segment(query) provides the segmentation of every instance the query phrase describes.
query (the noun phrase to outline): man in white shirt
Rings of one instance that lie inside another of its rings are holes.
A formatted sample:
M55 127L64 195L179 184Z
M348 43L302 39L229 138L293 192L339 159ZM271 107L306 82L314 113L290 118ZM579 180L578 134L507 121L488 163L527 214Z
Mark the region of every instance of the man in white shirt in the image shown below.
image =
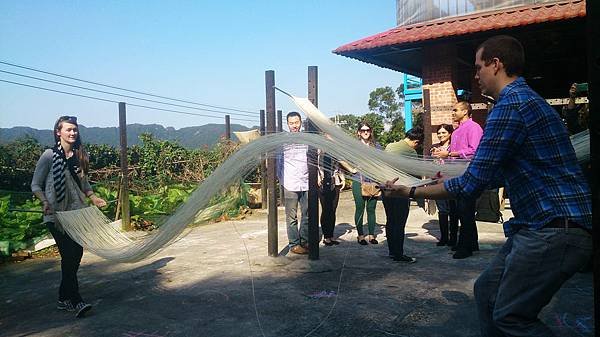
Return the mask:
M283 146L283 151L279 154L277 164L277 170L279 182L283 187L284 193L283 197L285 209L287 232L289 243L290 251L297 254L308 254L308 248L307 244L308 240L308 171L307 156L308 146L301 144L288 144ZM291 132L300 132L302 123L301 116L298 112L292 111L286 116L288 127ZM298 209L298 204L300 204L301 217L299 227L297 211Z

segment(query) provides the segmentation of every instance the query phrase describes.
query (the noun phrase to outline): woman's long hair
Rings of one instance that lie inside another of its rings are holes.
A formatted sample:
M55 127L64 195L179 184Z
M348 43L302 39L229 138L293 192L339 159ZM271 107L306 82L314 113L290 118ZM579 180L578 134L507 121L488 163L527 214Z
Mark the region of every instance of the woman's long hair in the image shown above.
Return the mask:
M368 127L371 130L369 138L368 137L367 141L370 146L374 146L376 141L375 138L374 131L370 124L366 121L362 121L358 123L357 133L357 137L361 140L363 139L360 136L360 129L364 126Z
M78 127L77 137L73 147L74 154L78 160L78 164L84 174L87 174L89 169L89 158L84 145L82 141L80 133ZM60 141L60 137L57 134L62 128L65 122L78 126L77 118L73 116L62 116L55 122L54 129L54 143L55 145Z

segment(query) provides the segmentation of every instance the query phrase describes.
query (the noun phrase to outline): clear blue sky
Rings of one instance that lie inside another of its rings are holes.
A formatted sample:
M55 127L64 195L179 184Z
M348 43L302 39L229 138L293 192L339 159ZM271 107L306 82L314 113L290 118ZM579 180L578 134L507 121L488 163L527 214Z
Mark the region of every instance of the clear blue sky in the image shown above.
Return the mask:
M0 60L116 86L209 104L257 111L265 106L264 70L274 69L276 85L298 96L307 96L307 65L319 66L319 108L329 116L339 113L367 113L368 92L379 86L397 86L402 79L400 73L333 54L332 50L346 43L392 28L395 24L395 1L391 0L216 1L0 1ZM0 127L27 126L48 130L59 115L76 115L83 126L118 126L118 112L116 104L96 101L20 87L0 82ZM128 107L128 123L155 123L178 128L209 123L222 123L224 118L212 119ZM0 73L2 79L118 100L125 99L63 87ZM276 107L286 112L296 108L285 96L276 93ZM0 70L16 72L60 81L64 80L0 64ZM256 122L239 124L258 125L257 115Z

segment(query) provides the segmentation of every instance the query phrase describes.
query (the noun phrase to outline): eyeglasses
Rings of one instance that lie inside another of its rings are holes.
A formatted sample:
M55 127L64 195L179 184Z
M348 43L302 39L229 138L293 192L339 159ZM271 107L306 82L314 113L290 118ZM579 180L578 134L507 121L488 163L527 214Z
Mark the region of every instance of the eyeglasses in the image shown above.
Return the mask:
M372 130L370 129L359 129L360 132L369 132Z

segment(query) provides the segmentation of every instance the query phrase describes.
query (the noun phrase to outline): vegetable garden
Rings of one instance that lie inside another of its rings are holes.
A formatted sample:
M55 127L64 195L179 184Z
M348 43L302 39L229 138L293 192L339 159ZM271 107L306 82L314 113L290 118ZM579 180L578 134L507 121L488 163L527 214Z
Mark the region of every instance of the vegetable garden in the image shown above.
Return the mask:
M171 214L187 198L197 185L201 182L237 149L236 143L223 139L211 148L187 149L175 142L155 139L151 134L144 134L140 137L142 144L128 148L130 205L132 226L138 230L152 230L158 228L165 217ZM47 230L42 221L41 203L32 194L30 190L31 179L38 159L44 149L34 138L23 138L13 142L0 144L0 234L0 255L9 255L11 252L29 247L47 235ZM119 217L118 204L120 186L119 149L105 145L87 144L86 149L90 158L90 171L88 175L96 194L108 201L108 206L102 210L110 219ZM246 204L247 187L241 183L239 188L232 190L228 196L215 197L212 204L221 203L227 198L230 208L213 215L213 219L236 216ZM236 202L230 202L233 193Z

